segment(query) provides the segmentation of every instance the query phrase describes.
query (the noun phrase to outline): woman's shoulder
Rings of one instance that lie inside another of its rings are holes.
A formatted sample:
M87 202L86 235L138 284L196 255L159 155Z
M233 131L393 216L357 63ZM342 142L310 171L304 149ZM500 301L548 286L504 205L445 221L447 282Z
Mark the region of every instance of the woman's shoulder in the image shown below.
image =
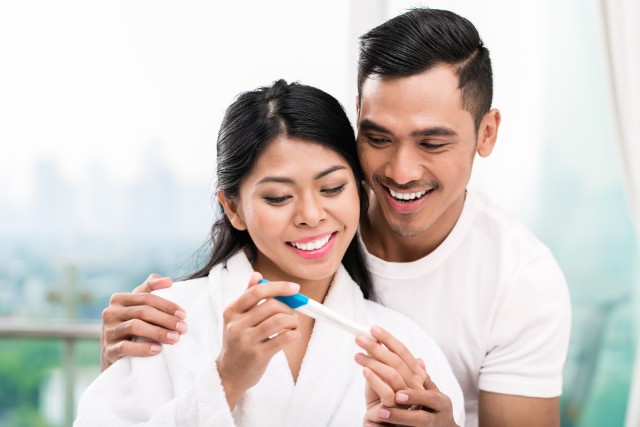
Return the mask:
M174 302L186 309L186 306L193 304L194 302L201 301L202 294L208 292L208 285L209 279L208 276L199 278L174 282L171 287L154 291L152 293L170 301Z

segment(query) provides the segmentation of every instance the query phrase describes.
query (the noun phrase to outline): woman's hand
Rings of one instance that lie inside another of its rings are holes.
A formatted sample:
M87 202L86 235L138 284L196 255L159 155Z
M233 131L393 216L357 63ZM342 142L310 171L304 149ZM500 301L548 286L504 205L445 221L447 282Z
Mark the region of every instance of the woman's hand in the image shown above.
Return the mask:
M256 384L264 373L273 355L295 340L299 338L298 320L291 307L271 297L293 295L299 291L299 285L287 282L272 282L262 285L256 285L262 277L259 273L253 273L247 291L228 307L223 314L224 323L222 348L216 360L218 371L221 378L229 406L233 410L245 391Z
M367 354L357 353L356 362L364 367L363 373L366 379L365 395L367 404L367 410L364 421L366 426L383 425L426 426L455 426L451 401L447 396L440 392L427 373L423 361L413 356L407 347L389 333L381 328L375 326L370 329L375 340L364 336L357 336L356 343L367 352Z

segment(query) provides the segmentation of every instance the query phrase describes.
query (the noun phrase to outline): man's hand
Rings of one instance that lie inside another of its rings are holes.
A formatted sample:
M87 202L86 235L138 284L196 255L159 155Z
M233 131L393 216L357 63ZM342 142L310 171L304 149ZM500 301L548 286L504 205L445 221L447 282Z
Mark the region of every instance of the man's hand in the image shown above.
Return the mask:
M179 336L188 330L185 321L186 311L176 304L160 297L149 293L154 290L170 287L172 283L172 279L153 273L144 282L130 293L117 293L112 296L108 306L102 313L101 353L100 362L103 371L122 356L148 356L158 354L161 350L161 346L157 343L174 344L179 340ZM140 337L154 342L131 342L131 337Z
M451 400L439 390L427 374L424 363L421 359L415 358L403 344L390 334L381 328L373 327L371 331L377 342L359 336L356 341L368 354L356 354L356 361L364 367L364 374L367 381L365 395L367 403L367 410L364 421L365 426L388 425L419 426L441 426L451 427L455 425Z

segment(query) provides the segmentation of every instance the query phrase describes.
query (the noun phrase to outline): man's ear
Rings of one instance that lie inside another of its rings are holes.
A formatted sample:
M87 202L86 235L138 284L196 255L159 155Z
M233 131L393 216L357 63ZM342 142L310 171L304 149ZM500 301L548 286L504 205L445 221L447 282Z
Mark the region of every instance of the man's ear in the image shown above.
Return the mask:
M359 122L360 110L360 100L358 95L357 94L355 98L356 114L356 127Z
M482 157L486 157L490 155L495 145L497 139L499 126L501 121L501 115L499 109L491 109L484 117L479 127L477 143L477 153Z
M216 197L222 206L225 214L231 223L233 227L239 230L246 230L247 228L236 201L226 196L224 190L218 189L216 193Z

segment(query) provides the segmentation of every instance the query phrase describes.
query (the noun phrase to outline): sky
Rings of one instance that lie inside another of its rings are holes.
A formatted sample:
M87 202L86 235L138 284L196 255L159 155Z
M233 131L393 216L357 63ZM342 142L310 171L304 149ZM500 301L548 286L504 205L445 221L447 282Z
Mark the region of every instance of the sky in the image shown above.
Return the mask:
M120 184L131 183L139 177L150 151L159 150L179 180L186 183L209 182L212 176L217 130L224 110L237 94L282 77L320 86L336 96L342 96L348 83L345 74L348 47L345 38L348 16L343 1L324 2L316 8L293 1L277 2L285 13L273 14L270 2L217 2L117 1L102 2L65 0L57 2L33 1L0 3L0 121L0 181L0 196L16 204L26 203L33 193L33 168L42 161L52 161L69 182L81 184L92 168L102 166L110 180Z

